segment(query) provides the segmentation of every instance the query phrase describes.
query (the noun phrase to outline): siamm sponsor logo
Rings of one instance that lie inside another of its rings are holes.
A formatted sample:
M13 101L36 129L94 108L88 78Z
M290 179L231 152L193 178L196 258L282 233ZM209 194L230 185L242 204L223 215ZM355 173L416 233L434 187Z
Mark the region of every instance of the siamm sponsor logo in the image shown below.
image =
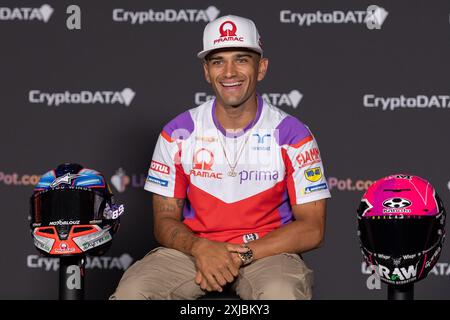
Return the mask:
M340 191L365 191L376 181L368 180L364 180L360 179L354 180L351 178L343 178L331 177L331 176L327 178L328 186L330 191L334 189L336 189Z
M86 269L114 270L125 270L133 263L133 259L128 253L124 253L119 257L112 257L108 256L94 257L86 256ZM59 258L44 257L39 255L27 255L27 267L34 269L42 269L46 271L57 271L59 268Z
M47 24L54 10L50 5L44 4L40 8L20 7L16 7L12 8L8 7L0 7L0 21L13 21L17 20L22 21L41 21Z
M184 22L195 23L202 22L207 23L216 19L220 12L215 6L210 6L206 9L165 9L158 11L151 9L144 11L127 11L126 9L120 8L113 9L112 16L113 21L120 22L129 23L133 25L138 24L161 22L169 23L174 22Z
M394 97L379 97L374 94L365 94L363 97L363 103L364 107L369 108L380 109L383 111L393 111L403 109L429 109L433 108L438 109L450 109L450 95L418 95L409 97L402 95Z
M303 168L303 167L321 162L320 154L319 149L314 147L310 149L306 150L298 155L296 159L299 165L299 168Z
M39 90L30 90L29 95L29 103L45 104L48 106L58 106L62 104L121 104L129 107L135 95L135 91L129 88L126 88L121 91L89 91L71 92L67 91L54 93L43 92Z
M337 10L329 12L323 12L319 10L315 12L302 13L298 12L293 12L290 10L280 10L280 22L288 24L296 24L301 27L310 27L319 24L364 24L370 29L380 29L384 22L388 14L388 12L382 7L371 5L365 10L353 10L347 11Z
M303 97L303 95L300 91L296 90L292 90L287 93L265 93L261 94L262 98L271 104L277 107L286 107L297 108L301 101ZM215 98L216 97L205 92L197 92L195 94L194 101L196 105L200 105L206 102Z
M15 173L6 173L2 171L0 171L0 183L3 183L4 185L13 186L25 186L36 185L39 181L41 175L32 174L30 175L26 174L22 175L14 172Z

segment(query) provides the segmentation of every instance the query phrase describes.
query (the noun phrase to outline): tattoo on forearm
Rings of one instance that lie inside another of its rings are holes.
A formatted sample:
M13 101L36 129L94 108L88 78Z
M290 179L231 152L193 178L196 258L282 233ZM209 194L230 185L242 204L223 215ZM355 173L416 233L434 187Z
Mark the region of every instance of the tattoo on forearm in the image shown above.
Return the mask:
M184 199L176 199L176 201L178 208L183 208L184 204Z
M178 238L179 232L179 228L174 228L171 232L169 239L169 246L172 247L174 246L177 236Z
M161 196L160 198L156 197L154 201L154 211L158 213L161 212L173 212L183 208L184 204L184 199L176 199L175 204L173 202L168 202L169 198Z

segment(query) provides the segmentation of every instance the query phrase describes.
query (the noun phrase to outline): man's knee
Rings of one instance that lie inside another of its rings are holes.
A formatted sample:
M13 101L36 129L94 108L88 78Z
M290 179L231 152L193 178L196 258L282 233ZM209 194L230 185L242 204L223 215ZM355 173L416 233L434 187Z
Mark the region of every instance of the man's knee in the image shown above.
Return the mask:
M259 300L310 300L312 297L312 279L298 279L274 278L265 282L258 293L256 298Z
M142 285L142 281L138 280L128 279L125 281L121 281L115 291L109 298L111 300L148 300L161 299L161 296L159 298L149 291L149 288L144 288Z

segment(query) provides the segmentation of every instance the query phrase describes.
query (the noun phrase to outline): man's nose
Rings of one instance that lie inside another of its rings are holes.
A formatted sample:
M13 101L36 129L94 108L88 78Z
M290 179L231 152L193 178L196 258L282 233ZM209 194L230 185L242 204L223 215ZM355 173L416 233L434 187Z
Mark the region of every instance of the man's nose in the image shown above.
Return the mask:
M236 75L236 68L233 62L231 61L225 63L225 76L228 78L232 77Z

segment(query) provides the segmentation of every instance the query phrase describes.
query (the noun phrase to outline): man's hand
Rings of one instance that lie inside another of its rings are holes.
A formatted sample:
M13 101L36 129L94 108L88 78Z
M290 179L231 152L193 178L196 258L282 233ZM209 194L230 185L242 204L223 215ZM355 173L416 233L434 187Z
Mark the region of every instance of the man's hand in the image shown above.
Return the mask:
M213 241L205 239L198 239L192 249L192 255L195 257L197 270L195 281L203 290L212 291L217 291L222 292L222 287L229 283L233 282L237 276L241 265L241 261L237 253L240 252L246 252L248 249L239 245Z

